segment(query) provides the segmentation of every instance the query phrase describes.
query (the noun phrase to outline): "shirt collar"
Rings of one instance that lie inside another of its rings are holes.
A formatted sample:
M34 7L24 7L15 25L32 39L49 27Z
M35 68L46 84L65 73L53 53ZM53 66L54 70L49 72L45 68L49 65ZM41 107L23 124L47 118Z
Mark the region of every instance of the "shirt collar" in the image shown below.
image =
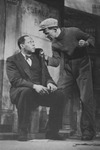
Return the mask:
M21 53L24 57L26 60L26 55L22 52Z
M21 53L24 57L25 58L26 58L25 54L21 52Z

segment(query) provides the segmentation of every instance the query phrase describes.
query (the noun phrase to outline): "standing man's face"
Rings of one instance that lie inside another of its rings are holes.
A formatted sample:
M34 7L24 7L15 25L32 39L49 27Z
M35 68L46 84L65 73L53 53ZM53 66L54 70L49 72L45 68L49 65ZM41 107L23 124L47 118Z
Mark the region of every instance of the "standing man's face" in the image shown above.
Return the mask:
M32 38L27 36L26 38L25 36L25 41L23 45L22 43L22 46L24 50L25 53L29 54L35 52L35 46L34 42Z
M44 35L45 33L46 38L49 38L47 39L54 40L52 39L56 38L56 30L54 29L45 28L47 29L43 30Z

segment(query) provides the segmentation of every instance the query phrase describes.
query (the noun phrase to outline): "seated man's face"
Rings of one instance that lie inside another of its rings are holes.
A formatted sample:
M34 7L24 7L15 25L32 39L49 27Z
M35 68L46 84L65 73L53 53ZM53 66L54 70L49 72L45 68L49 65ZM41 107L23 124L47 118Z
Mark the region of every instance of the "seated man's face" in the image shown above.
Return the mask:
M25 53L30 54L34 52L35 52L35 45L33 39L30 37L25 37L25 41L23 45Z

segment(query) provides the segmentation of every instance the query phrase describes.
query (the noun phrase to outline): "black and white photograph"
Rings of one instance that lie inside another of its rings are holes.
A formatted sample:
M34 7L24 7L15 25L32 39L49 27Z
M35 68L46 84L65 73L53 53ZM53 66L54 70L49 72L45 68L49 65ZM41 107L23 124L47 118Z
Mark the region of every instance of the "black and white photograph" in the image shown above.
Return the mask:
M0 150L100 150L100 0L0 0L0 76Z

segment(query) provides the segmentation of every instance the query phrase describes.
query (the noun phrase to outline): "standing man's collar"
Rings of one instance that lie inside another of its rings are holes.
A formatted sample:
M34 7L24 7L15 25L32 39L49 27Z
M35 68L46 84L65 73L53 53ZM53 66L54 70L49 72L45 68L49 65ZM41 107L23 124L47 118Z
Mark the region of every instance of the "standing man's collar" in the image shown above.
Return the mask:
M63 27L62 29L61 27L61 32L57 38L55 39L59 40L63 38L65 32Z

